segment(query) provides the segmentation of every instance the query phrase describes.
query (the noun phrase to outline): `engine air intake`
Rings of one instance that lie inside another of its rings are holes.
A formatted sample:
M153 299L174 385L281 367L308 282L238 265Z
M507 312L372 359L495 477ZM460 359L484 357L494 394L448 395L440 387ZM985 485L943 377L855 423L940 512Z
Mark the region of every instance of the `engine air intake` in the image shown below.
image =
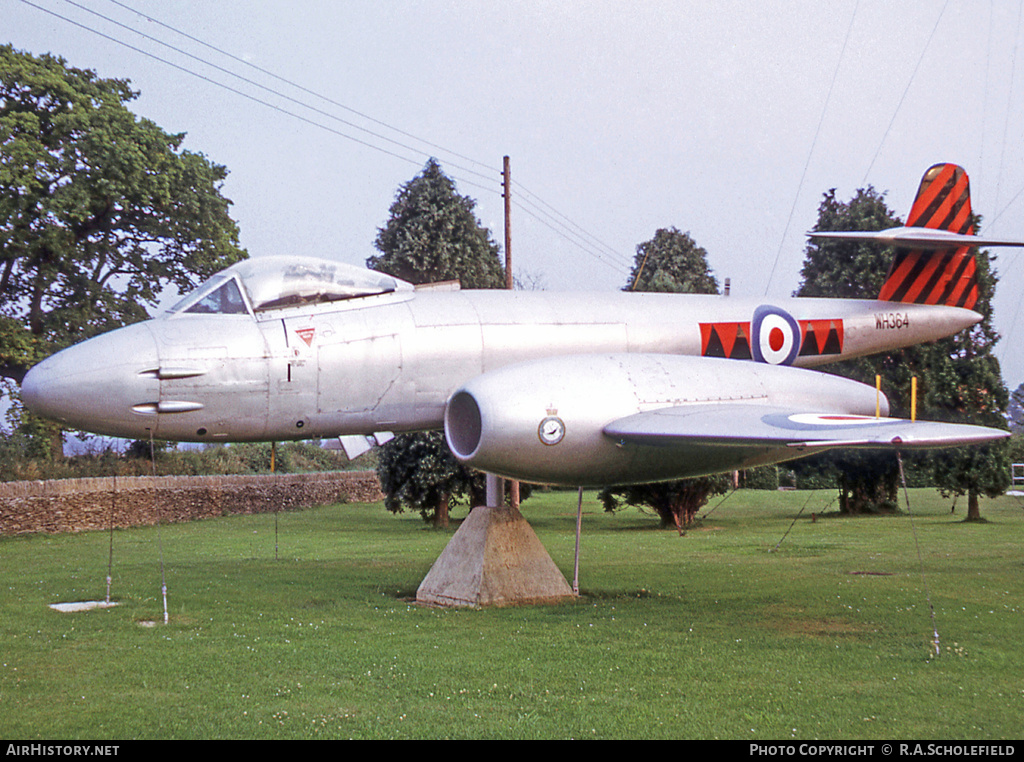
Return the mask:
M458 458L468 458L474 455L481 442L482 428L482 418L480 408L475 398L469 393L465 391L460 391L453 396L449 402L445 412L445 432L449 447Z

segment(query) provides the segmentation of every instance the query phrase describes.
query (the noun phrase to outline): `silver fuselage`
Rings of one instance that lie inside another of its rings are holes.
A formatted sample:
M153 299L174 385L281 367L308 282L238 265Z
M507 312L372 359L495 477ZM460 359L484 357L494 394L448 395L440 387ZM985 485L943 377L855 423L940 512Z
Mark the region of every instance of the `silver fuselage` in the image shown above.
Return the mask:
M949 336L979 321L980 315L965 309L871 301L796 298L770 301L717 296L608 292L422 291L404 290L341 301L237 314L173 314L116 330L60 352L29 371L23 386L24 399L32 410L69 426L112 436L203 442L302 439L386 431L441 429L448 399L462 383L496 369L537 359L625 353L750 357L765 363L809 367ZM558 374L559 363L550 363L543 372Z

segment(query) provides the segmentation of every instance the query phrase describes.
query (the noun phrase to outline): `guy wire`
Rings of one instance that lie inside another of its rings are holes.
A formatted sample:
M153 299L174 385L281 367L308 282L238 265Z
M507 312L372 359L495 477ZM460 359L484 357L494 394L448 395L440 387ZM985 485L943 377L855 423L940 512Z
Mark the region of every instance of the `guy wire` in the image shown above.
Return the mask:
M911 525L922 579L933 628L933 638L932 643L936 657L940 656L940 642L936 622L935 614L924 570L923 560L918 540L914 518L910 508L909 496L902 462L901 453L897 450L897 457L900 476L903 487L908 514L911 519Z

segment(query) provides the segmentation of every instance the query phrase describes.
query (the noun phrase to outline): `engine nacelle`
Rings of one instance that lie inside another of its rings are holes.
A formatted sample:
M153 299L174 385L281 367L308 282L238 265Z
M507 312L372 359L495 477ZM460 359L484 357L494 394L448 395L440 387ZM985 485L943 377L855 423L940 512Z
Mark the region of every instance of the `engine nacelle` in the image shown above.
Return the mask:
M477 376L458 389L448 401L445 414L445 432L449 447L459 460L482 471L529 482L578 486L597 486L665 480L726 471L795 457L799 454L720 447L678 448L623 446L605 433L604 426L620 418L659 408L690 404L737 403L784 406L813 412L875 415L876 390L844 378L792 368L748 362L673 355L618 354L555 357L510 366ZM881 397L881 414L888 413L888 402Z

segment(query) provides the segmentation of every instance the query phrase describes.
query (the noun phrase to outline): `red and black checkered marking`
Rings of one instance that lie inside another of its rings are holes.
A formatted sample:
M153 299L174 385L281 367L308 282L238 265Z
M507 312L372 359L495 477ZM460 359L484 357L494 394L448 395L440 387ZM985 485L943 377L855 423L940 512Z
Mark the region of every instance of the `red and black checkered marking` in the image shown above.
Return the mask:
M750 322L724 322L720 323L701 323L701 356L752 360L750 345Z
M886 280L879 295L880 300L910 303L947 305L973 308L978 298L976 262L968 247L931 251L898 249ZM907 222L907 227L922 227L949 231L960 234L972 234L973 230L968 176L961 167L951 164L939 164L930 168L924 175Z
M701 356L753 360L750 343L751 322L721 322L719 323L701 323ZM843 319L825 319L823 320L800 320L800 346L798 357L814 356L837 355L842 353L844 338Z
M842 319L832 320L799 320L802 336L799 356L810 356L837 355L842 353L844 337L844 327Z

